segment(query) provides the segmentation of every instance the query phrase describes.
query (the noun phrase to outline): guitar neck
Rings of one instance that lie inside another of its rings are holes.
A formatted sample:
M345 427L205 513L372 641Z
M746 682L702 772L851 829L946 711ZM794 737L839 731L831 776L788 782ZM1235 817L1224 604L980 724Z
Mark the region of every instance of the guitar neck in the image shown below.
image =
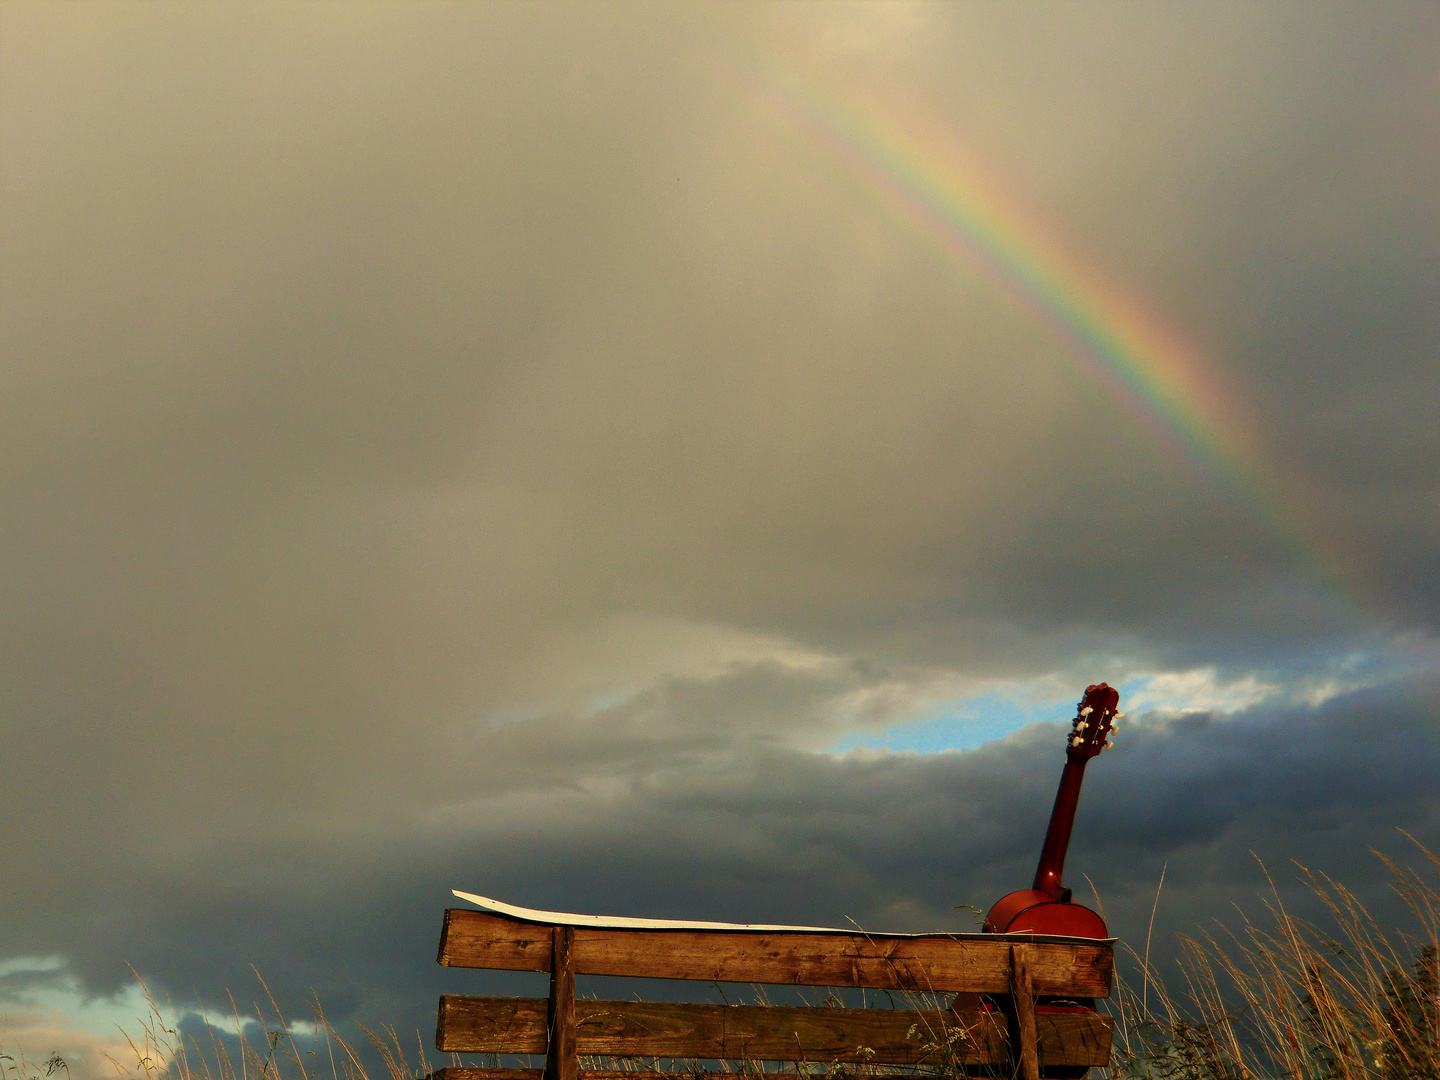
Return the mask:
M1060 901L1064 892L1061 881L1065 859L1072 831L1087 758L1067 754L1067 759L1056 796L1032 888Z

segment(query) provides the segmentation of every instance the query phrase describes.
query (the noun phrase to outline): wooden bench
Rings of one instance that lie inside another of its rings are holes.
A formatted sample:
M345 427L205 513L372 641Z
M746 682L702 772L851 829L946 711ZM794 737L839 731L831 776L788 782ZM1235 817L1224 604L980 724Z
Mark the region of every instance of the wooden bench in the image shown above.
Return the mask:
M543 924L484 911L447 909L437 959L446 966L550 973L549 998L442 996L439 1003L436 1047L440 1052L546 1056L544 1069L447 1067L434 1080L614 1080L634 1073L581 1068L579 1057L671 1059L742 1062L790 1062L830 1070L848 1065L896 1066L884 1075L947 1074L1078 1076L1109 1061L1113 1021L1092 1011L1035 1005L1035 998L1087 999L1108 997L1114 968L1111 941L1011 935L887 935L837 931L721 929L637 929ZM575 975L601 975L892 991L913 1008L842 1008L663 1003L575 999ZM1002 1006L966 1011L946 1007L954 994L987 995Z

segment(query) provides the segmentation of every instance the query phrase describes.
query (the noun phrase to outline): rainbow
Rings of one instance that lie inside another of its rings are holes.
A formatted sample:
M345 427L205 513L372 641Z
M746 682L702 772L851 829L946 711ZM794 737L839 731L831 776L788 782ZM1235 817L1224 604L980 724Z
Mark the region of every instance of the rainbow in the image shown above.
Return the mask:
M818 79L804 80L771 66L750 64L748 80L844 165L873 203L920 241L955 261L974 267L1065 344L1069 355L1168 448L1265 520L1278 542L1325 586L1351 592L1362 570L1334 539L1334 522L1321 519L1300 478L1284 475L1265 452L1252 413L1218 366L1180 332L1076 257L984 172L950 125L897 98L869 92L864 99L844 99Z

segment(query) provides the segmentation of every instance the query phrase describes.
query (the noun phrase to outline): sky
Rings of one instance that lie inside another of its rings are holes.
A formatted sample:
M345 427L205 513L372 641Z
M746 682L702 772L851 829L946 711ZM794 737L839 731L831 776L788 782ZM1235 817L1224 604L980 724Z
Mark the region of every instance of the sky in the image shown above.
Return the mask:
M62 1051L76 1080L102 1076L144 1007L137 976L185 1030L257 996L256 969L292 1016L317 994L331 1019L430 1032L437 994L542 984L436 967L433 950L452 887L548 910L909 930L973 930L972 912L1029 883L1063 758L1064 725L1088 682L1116 684L1128 715L1114 749L1090 767L1066 873L1126 943L1142 943L1153 908L1157 957L1217 916L1261 909L1268 881L1304 910L1297 863L1339 878L1392 918L1377 850L1405 862L1440 833L1440 11L1434 4L33 4L0 2L0 868L0 1009L7 1038L33 1056Z

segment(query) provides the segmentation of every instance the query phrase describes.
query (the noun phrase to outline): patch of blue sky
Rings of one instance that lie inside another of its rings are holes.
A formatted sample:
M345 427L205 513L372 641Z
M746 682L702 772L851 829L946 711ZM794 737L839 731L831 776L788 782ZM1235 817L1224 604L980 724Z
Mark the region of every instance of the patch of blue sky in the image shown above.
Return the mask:
M137 1032L151 1011L141 984L135 981L110 997L93 997L81 988L66 959L59 956L9 958L0 962L0 979L16 984L10 987L0 984L0 1014L13 1010L48 1012L63 1017L69 1028L103 1038L115 1036L117 1030ZM42 976L38 979L25 979L24 976Z
M1069 721L1074 706L992 691L977 696L938 704L917 718L896 724L879 731L851 735L839 741L833 748L836 754L859 748L925 754L972 749L1001 738L1034 721Z
M865 749L928 754L974 749L1002 738L1032 722L1070 723L1081 688L1076 686L1074 699L1056 699L1054 681L1048 679L936 704L917 717L876 731L854 733L838 741L831 750L836 753ZM1117 681L1116 688L1121 692L1121 707L1156 708L1169 711L1207 711L1230 712L1247 708L1273 695L1277 688L1249 673L1231 680L1218 679L1213 668L1175 673L1138 673Z
M0 960L0 1022L14 1011L57 1018L65 1029L106 1041L129 1036L138 1040L147 1024L157 1019L168 1030L182 1014L201 1011L193 1007L153 1002L141 981L131 981L109 996L95 997L84 988L63 956L14 957ZM250 1015L219 1012L215 1014L201 1013L207 1024L230 1035L255 1026L256 1018ZM73 1061L73 1047L65 1055L77 1080L84 1075L96 1080L109 1072L106 1061ZM316 1039L320 1034L317 1022L291 1019L286 1029L298 1038ZM42 976L39 980L24 976Z

